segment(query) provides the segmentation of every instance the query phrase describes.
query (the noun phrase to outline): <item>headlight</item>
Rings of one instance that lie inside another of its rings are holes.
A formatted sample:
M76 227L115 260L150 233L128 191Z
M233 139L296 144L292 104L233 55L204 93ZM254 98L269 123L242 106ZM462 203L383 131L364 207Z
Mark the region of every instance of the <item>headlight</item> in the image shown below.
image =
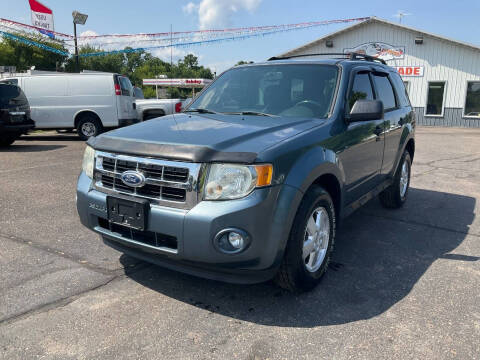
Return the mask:
M90 179L93 179L94 159L95 157L95 151L92 147L88 146L87 146L85 150L82 165L82 169Z
M273 168L271 164L253 165L249 166L245 165L227 164L211 164L205 188L204 197L205 200L225 200L236 199L244 197L251 193L255 188L270 185L272 180Z

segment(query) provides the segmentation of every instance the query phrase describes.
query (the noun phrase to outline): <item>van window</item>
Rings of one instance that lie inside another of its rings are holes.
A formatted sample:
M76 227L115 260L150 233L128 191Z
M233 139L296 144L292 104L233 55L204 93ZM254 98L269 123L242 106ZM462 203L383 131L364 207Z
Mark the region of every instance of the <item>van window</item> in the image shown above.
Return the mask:
M122 95L127 96L133 96L132 93L133 89L132 85L130 81L127 77L121 76L118 77L120 83L122 94Z

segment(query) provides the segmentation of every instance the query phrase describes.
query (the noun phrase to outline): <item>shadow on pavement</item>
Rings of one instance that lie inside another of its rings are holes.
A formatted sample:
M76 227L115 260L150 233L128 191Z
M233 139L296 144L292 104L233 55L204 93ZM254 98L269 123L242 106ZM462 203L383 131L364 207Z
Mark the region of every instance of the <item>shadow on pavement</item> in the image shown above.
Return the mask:
M83 141L78 135L74 133L75 134L56 134L40 135L34 134L23 136L19 140L26 141Z
M272 326L309 327L349 323L378 316L403 299L427 270L439 258L449 261L478 261L476 257L449 253L460 245L465 238L474 219L475 199L471 197L411 188L406 208L396 211L387 211L381 207L378 200L374 200L363 209L346 219L338 233L335 252L330 268L317 288L309 293L297 295L281 290L271 283L252 285L235 285L206 280L178 273L155 266L127 274L133 280L166 296L234 319ZM447 218L454 218L456 222L454 230L445 229ZM130 258L124 254L120 260L126 264ZM435 225L431 223L433 216L437 216ZM414 224L408 219L416 219ZM404 215L408 210L408 218Z
M23 144L19 144L16 142L10 146L6 148L2 148L1 147L0 152L36 152L49 151L64 148L67 146L65 145L57 145Z

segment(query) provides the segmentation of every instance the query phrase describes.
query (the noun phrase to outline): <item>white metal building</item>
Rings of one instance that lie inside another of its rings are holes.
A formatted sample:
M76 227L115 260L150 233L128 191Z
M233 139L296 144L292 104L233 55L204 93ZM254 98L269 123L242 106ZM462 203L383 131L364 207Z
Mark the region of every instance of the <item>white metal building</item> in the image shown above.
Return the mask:
M396 67L406 84L412 104L416 111L418 124L425 125L475 127L480 127L480 47L439 36L399 24L373 17L368 20L353 25L287 52L282 56L317 53L347 53L355 51L382 58L391 66Z

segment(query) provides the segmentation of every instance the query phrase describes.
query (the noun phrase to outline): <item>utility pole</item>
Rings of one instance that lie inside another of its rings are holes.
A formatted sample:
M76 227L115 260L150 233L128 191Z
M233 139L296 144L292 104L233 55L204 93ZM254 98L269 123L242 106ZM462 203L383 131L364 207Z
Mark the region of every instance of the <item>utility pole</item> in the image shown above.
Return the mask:
M73 22L74 28L74 37L75 55L75 69L78 74L80 72L79 59L78 49L77 38L77 32L76 25L75 21Z
M84 14L81 13L77 11L73 11L72 13L74 29L74 39L75 53L76 73L80 72L79 59L78 49L77 40L77 32L76 25L78 24L83 25L85 24L88 17L88 15Z

